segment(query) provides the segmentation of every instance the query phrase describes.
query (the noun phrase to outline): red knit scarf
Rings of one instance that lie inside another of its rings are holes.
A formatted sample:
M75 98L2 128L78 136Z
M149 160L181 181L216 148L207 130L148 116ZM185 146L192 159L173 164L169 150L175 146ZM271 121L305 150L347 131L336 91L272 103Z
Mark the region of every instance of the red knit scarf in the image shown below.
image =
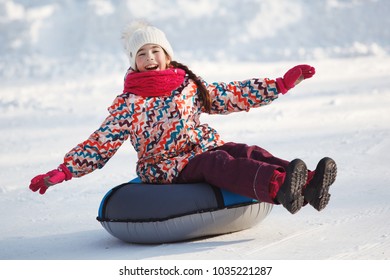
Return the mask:
M140 96L147 97L166 96L170 95L172 91L176 89L183 83L185 75L186 74L184 70L176 68L170 68L170 69L159 71L133 72L131 72L126 76L124 84L124 93L129 92Z

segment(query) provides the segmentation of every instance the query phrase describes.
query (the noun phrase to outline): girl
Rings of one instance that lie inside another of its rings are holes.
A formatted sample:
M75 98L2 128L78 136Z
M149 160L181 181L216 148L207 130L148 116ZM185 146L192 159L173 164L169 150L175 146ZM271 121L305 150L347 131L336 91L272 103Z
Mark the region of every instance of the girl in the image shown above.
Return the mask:
M30 189L43 194L51 186L76 177L81 177L103 166L115 153L125 140L129 139L138 155L137 174L144 183L180 183L203 182L268 203L281 204L291 213L295 213L304 205L308 203L318 210L322 210L329 202L329 187L336 179L336 164L331 158L324 158L319 162L315 171L308 171L303 160L297 159L290 162L276 157L260 147L234 143L225 143L214 129L200 122L200 113L219 114L226 114L258 107L269 104L304 79L311 78L315 73L315 68L308 65L299 65L292 68L282 77L275 80L255 78L239 82L209 84L196 75L184 65L173 60L174 56L173 50L164 33L156 27L137 21L130 26L123 36L125 47L131 64L125 78L123 94L119 95L108 109L109 115L98 129L86 140L78 145L66 154L63 162L58 168L47 173L36 176L31 180Z

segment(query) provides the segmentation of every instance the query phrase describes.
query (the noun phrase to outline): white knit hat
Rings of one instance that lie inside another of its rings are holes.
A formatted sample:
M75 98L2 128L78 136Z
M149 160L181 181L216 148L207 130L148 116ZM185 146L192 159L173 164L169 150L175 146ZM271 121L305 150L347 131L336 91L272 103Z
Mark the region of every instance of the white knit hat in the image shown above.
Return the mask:
M122 37L125 49L129 59L130 65L134 70L136 66L135 63L135 58L138 51L143 45L148 44L155 44L160 46L167 52L171 59L173 59L173 50L170 44L165 35L161 30L142 21L135 21L126 28L122 34Z

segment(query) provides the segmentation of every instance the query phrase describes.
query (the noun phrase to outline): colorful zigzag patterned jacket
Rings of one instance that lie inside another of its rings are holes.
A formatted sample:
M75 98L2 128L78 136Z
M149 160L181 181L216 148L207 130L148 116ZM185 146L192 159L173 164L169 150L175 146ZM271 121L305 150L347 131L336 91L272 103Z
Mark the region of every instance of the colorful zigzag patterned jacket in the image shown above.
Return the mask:
M186 76L182 85L168 96L160 97L144 97L127 92L117 96L108 110L110 114L96 131L85 141L79 144L65 155L64 163L69 169L74 177L80 177L104 166L124 142L129 138L138 156L137 174L144 183L171 183L191 159L202 152L215 148L224 144L218 133L207 124L200 124L200 114L205 113L197 92L197 87L193 81ZM209 84L202 80L211 95L212 103L210 114L226 114L239 111L248 111L253 108L268 104L278 97L278 92L274 81L266 79L250 79L245 81L225 83L213 83Z

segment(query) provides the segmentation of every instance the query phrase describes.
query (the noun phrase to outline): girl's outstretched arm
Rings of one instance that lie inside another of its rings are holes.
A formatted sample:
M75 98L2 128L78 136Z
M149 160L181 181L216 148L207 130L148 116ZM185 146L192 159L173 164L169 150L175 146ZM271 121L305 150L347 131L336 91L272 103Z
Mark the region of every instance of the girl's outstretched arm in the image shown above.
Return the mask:
M274 80L255 78L243 81L235 81L228 83L216 83L208 84L207 88L210 93L212 104L210 112L212 114L228 114L233 112L248 111L252 108L254 108L269 104L278 97L278 89Z
M123 143L129 136L129 121L122 121L122 117L127 111L123 98L118 97L109 109L110 115L104 121L101 126L84 141L75 147L65 155L63 163L58 168L43 174L37 175L31 180L30 189L35 192L39 190L39 194L44 194L49 187L63 182L65 180L69 180L75 177L81 177L99 168L102 168L115 153Z
M129 136L128 131L124 129L114 116L109 115L102 124L99 129L98 129L88 137L88 139L79 144L66 154L64 158L64 164L70 171L74 177L80 177L92 172L94 170L102 168L115 153Z
M311 78L315 73L315 68L309 65L297 65L286 72L283 77L273 80L265 78L264 79L256 78L243 81L235 81L228 83L219 83L205 84L211 96L212 102L211 114L226 114L239 111L249 111L250 108L254 108L269 104L278 97L280 93L285 94L296 85L305 79Z

